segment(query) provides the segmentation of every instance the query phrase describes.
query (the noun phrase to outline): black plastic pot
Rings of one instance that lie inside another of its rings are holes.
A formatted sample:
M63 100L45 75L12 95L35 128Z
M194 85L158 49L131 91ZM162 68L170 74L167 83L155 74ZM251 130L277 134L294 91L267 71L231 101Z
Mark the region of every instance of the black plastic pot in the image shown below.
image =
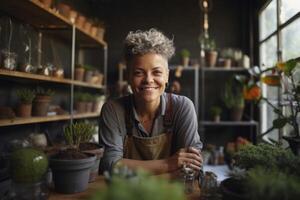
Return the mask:
M89 176L91 168L94 164L96 159L96 156L95 156L91 154L90 153L88 158L73 160L66 160L60 159L50 158L50 167L52 171L52 175L56 192L68 194L70 194L84 191L87 188L89 180Z
M244 181L235 179L233 178L228 178L221 182L220 187L222 193L223 199L224 200L248 200L249 198L246 193L246 189L244 183Z

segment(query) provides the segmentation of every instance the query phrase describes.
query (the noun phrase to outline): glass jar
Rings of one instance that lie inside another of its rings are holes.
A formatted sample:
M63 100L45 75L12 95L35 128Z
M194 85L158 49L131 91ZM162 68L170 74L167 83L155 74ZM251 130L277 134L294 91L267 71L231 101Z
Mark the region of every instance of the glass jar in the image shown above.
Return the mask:
M2 50L1 53L1 66L6 69L9 70L14 70L16 69L17 61L17 54L13 52L11 52L7 50Z
M194 190L195 171L193 169L186 165L184 165L182 171L183 175L183 179L184 189L185 193L188 194L192 193Z

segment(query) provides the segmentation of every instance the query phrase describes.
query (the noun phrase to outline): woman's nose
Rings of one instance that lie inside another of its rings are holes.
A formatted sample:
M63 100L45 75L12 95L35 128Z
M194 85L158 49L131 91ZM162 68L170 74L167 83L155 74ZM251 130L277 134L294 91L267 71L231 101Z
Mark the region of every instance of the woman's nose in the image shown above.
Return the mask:
M148 83L153 81L153 77L152 74L147 73L147 74L145 75L144 82Z

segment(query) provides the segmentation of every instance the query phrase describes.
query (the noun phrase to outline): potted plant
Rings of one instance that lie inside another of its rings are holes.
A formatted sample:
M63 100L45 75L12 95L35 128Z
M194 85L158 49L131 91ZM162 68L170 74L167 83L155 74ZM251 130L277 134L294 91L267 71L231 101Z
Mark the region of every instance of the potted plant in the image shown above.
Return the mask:
M203 35L201 36L200 36L199 40L201 47L201 48L205 53L205 65L209 67L215 67L216 65L218 53L216 50L216 44L214 40L207 35Z
M103 155L104 150L103 146L93 142L91 142L93 137L97 133L93 124L85 123L78 123L73 125L73 130L71 131L81 131L85 133L73 133L76 135L83 135L80 142L79 147L80 151L87 153L90 153L96 156L96 160L94 164L91 169L89 177L89 182L94 182L99 173L99 169L100 161ZM67 130L70 131L72 130Z
M84 80L84 76L85 70L83 66L79 64L78 63L75 67L75 80L82 81Z
M51 102L51 99L54 94L54 91L50 89L46 89L39 87L38 86L35 92L35 96L36 95L33 102L33 115L36 116L47 116L47 114L50 102Z
M95 68L93 66L89 65L84 65L85 72L84 77L84 81L88 83L92 83L92 79Z
M300 184L300 173L298 169L300 166L300 158L293 155L291 151L285 149L279 146L267 144L260 144L258 145L247 145L240 149L234 156L235 166L243 170L235 170L231 178L232 181L226 180L221 183L221 188L226 195L235 194L233 189L240 189L243 185L241 196L246 197L249 199L264 199L268 200L279 199L294 199L295 191L299 191L297 186ZM291 188L286 187L286 181L292 181ZM236 188L231 182L236 182ZM241 174L238 177L237 174Z
M89 113L93 111L93 104L94 98L91 94L87 93L85 93L86 107L86 112L90 112Z
M222 61L221 66L225 67L226 68L231 68L233 55L234 54L234 50L231 48L225 48L221 50L220 56L223 60L223 63Z
M211 115L213 119L213 121L218 122L220 121L220 116L222 112L222 108L218 106L212 106L210 110Z
M85 113L86 111L87 106L87 102L85 93L80 92L76 92L74 95L75 107L76 112L79 113Z
M94 96L93 107L93 112L100 113L101 111L101 109L105 101L105 95L97 95L99 96Z
M234 77L228 80L225 84L225 88L224 92L223 99L225 105L230 111L230 119L234 121L239 121L242 119L245 103L242 90L242 85L235 79L236 77L235 75Z
M17 115L20 117L24 117L26 118L31 116L32 106L32 102L35 97L35 92L29 89L19 89L21 90L17 90L16 93L20 101L18 108Z
M158 177L152 176L142 171L134 172L123 167L118 169L111 175L110 175L108 188L104 190L99 190L94 193L89 199L90 200L141 200L139 199L148 200L154 200L152 199L161 200L171 199L174 200L181 200L185 199L183 187L180 183L176 182L171 182L167 180Z
M190 51L186 49L182 49L180 53L182 59L182 63L183 67L187 67L189 64L190 55Z
M46 183L45 177L48 170L48 161L47 157L43 152L36 149L30 148L21 148L12 152L10 156L10 173L12 180L12 189L11 193L13 199L48 199L49 193Z
M258 100L256 99L251 99L259 102L262 101L266 102L268 106L272 107L275 113L279 117L273 120L273 126L261 135L263 136L275 129L281 129L286 128L287 135L282 138L287 140L292 150L296 155L300 155L300 128L299 124L300 110L300 87L299 85L300 69L299 65L300 61L300 57L288 60L285 62L278 62L274 67L270 67L263 71L258 68L249 69L249 72L259 80L270 87L278 87L282 89L282 99L279 103L280 107L277 106L273 103L266 97L259 96ZM247 84L254 87L246 87L245 94L255 93L255 90L253 93L253 89L260 90L255 81Z
M55 154L50 157L50 167L52 171L55 190L60 193L64 193L68 194L80 192L85 191L88 185L90 170L94 164L96 159L95 155L80 152L79 147L80 143L87 137L86 127L81 124L71 124L64 129L64 137L68 146L64 149Z

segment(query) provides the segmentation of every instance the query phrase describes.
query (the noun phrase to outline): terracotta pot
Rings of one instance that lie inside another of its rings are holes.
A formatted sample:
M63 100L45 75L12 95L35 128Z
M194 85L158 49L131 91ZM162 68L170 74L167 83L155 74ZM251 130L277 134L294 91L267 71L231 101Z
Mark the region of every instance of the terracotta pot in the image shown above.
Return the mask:
M51 96L36 96L33 103L33 115L36 116L47 116L47 114L50 102L51 102Z
M52 5L52 0L40 0L40 1L46 8L50 8Z
M216 65L218 53L217 51L206 51L205 54L206 65L209 67L215 67Z
M93 71L89 70L87 71L85 71L84 80L85 82L90 83L91 83L91 80L93 76Z
M68 5L63 3L59 3L58 5L57 3L57 8L60 14L68 18L69 18L71 9L72 8Z
M93 24L89 21L86 21L83 26L83 29L87 32L89 33L91 29L92 25Z
M31 117L32 109L32 104L21 104L18 106L18 110L17 113L18 117L21 117L26 118Z
M78 113L85 113L86 111L86 102L75 102L75 109L77 112Z
M233 121L241 121L242 119L244 108L245 107L233 107L230 111L230 119Z
M98 32L98 27L94 26L92 26L90 30L90 34L94 37L96 37Z
M103 105L105 101L105 98L101 98L97 99L97 100L93 102L93 112L98 113L100 113Z
M105 29L102 27L98 27L97 38L102 41L104 40Z
M73 23L75 23L78 15L77 11L71 9L69 13L69 20Z
M84 80L84 76L85 70L84 68L75 68L75 80L82 81Z
M93 102L87 102L86 105L86 112L92 112L93 108Z
M189 57L182 57L182 61L183 67L188 67L189 65Z
M83 28L84 23L85 25L86 17L84 16L79 14L77 18L76 19L76 25L81 28Z

